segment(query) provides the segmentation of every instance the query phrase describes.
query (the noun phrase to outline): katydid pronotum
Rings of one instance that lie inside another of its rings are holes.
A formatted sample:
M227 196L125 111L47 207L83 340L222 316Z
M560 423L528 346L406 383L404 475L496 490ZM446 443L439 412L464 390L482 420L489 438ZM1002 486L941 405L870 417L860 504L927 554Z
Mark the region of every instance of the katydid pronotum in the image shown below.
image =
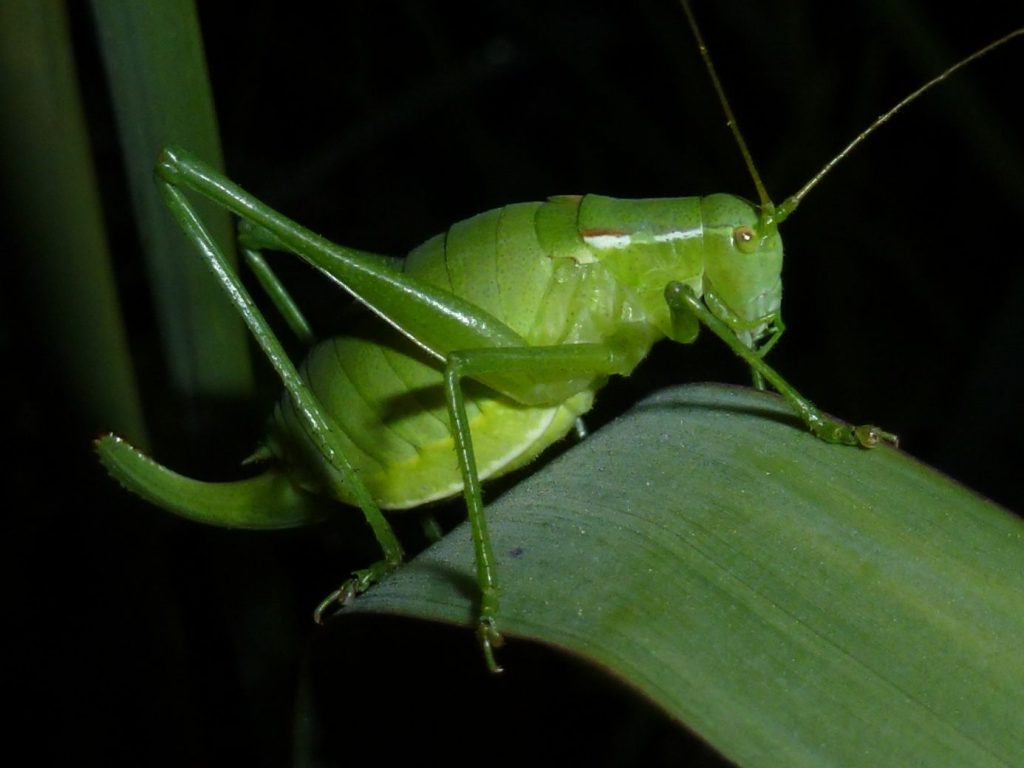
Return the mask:
M274 211L181 149L166 148L157 165L157 180L169 208L231 298L287 390L270 420L266 445L259 455L287 467L288 478L275 471L239 483L201 484L172 474L112 435L98 441L101 460L125 486L158 505L193 519L229 526L264 528L302 524L310 519L305 493L314 490L361 509L382 548L383 558L347 580L316 612L345 603L399 566L404 553L383 512L412 508L462 493L469 512L480 596L477 634L489 669L498 670L493 648L500 646L498 568L488 535L480 483L523 466L575 428L609 375L629 376L655 343L664 338L690 344L703 325L747 363L759 388L768 384L786 399L811 432L827 442L869 447L896 437L873 426L850 427L823 414L763 361L784 330L780 312L782 249L778 226L834 165L904 105L967 63L1024 32L1018 29L947 69L884 114L779 206L772 203L745 146L687 2L684 8L759 198L756 204L731 195L625 201L596 195L554 197L544 202L509 205L458 223L412 251L404 261L334 245ZM242 250L292 326L305 336L307 326L258 253L265 248L293 253L338 283L385 322L361 335L327 340L316 346L298 371L194 211L186 193L203 195L239 216Z

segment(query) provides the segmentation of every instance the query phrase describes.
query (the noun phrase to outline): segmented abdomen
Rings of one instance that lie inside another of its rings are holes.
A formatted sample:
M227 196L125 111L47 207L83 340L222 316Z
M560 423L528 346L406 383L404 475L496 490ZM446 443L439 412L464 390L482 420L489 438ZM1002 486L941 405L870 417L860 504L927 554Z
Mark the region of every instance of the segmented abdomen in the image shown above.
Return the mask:
M466 298L506 323L531 346L601 340L611 305L620 300L617 288L599 265L591 263L576 232L575 213L579 200L561 199L550 202L510 205L461 222L411 252L403 268L409 274ZM462 486L443 394L441 364L367 312L365 333L327 340L313 350L302 367L303 375L344 433L347 456L379 504L386 509L406 508L459 493ZM567 400L528 408L475 382L466 382L467 408L480 479L496 476L523 465L569 431L578 415L590 409L597 380ZM290 399L284 397L271 418L269 444L290 467L323 467L323 462L300 429ZM323 487L312 473L298 479L310 487ZM573 248L579 248L579 260L572 258Z

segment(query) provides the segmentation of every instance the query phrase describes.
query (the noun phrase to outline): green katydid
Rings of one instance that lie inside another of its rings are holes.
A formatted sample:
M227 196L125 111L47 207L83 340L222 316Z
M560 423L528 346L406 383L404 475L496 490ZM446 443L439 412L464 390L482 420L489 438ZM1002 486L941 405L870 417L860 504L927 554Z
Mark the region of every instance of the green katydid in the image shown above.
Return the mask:
M99 440L99 454L111 473L138 495L184 516L220 525L261 528L301 524L313 518L305 491L315 491L361 508L382 547L383 559L351 577L318 608L345 602L398 566L404 553L382 511L408 509L463 492L472 529L480 600L478 634L489 668L498 669L493 649L500 644L497 565L487 532L480 482L523 466L573 429L609 375L628 376L660 338L692 343L703 324L748 364L759 386L766 382L782 394L812 433L829 442L870 447L896 438L872 426L851 427L824 415L762 360L784 330L780 315L782 248L778 227L816 183L856 145L903 106L960 67L1022 33L1014 31L943 72L883 115L780 206L773 205L746 149L687 4L683 5L760 198L756 205L731 195L651 200L620 200L595 195L555 197L541 203L513 204L463 221L417 248L403 261L333 245L274 211L182 150L166 149L157 166L158 183L171 210L229 295L283 382L286 392L271 418L265 454L288 468L236 483L202 484L170 473L112 435ZM262 248L292 252L333 279L386 322L362 335L326 340L296 369L192 208L186 191L208 197L242 218L240 239L248 259L289 321L305 337L308 328L258 254Z

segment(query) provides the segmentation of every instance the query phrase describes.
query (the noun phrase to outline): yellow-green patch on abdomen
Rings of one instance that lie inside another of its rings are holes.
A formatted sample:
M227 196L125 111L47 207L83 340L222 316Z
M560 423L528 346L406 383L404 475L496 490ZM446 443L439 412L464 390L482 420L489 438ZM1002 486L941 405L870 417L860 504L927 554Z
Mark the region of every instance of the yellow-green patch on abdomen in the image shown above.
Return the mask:
M315 393L340 429L343 452L375 500L383 509L398 510L456 495L462 491L462 478L449 428L441 372L424 356L386 331L377 330L366 338L336 338L317 345L302 368ZM571 430L577 417L591 408L594 392L587 390L553 406L523 406L472 381L465 381L465 402L480 480L502 475L524 465ZM323 467L315 449L302 434L289 398L280 403L271 424L271 445L289 467L304 466L291 455L299 451ZM323 481L307 472L294 478L305 487L323 490ZM338 500L354 505L354 498L343 488Z
M572 429L578 415L588 409L594 396L588 391L554 407L526 407L511 405L503 398L476 399L478 413L470 422L478 473L481 480L500 476L526 464ZM462 491L463 485L457 462L453 438L448 437L420 447L414 458L385 466L377 465L376 470L362 476L370 491L383 509L403 509L456 495Z

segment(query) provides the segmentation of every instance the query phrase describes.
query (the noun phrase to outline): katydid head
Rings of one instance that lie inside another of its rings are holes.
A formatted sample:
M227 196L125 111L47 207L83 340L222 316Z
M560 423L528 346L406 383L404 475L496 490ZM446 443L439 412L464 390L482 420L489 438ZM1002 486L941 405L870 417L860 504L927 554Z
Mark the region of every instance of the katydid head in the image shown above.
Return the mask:
M775 221L759 207L741 198L724 194L716 194L701 198L701 210L704 232L704 269L702 291L705 302L710 310L733 329L744 343L751 347L768 332L778 320L782 294L781 272L783 257L782 241Z

